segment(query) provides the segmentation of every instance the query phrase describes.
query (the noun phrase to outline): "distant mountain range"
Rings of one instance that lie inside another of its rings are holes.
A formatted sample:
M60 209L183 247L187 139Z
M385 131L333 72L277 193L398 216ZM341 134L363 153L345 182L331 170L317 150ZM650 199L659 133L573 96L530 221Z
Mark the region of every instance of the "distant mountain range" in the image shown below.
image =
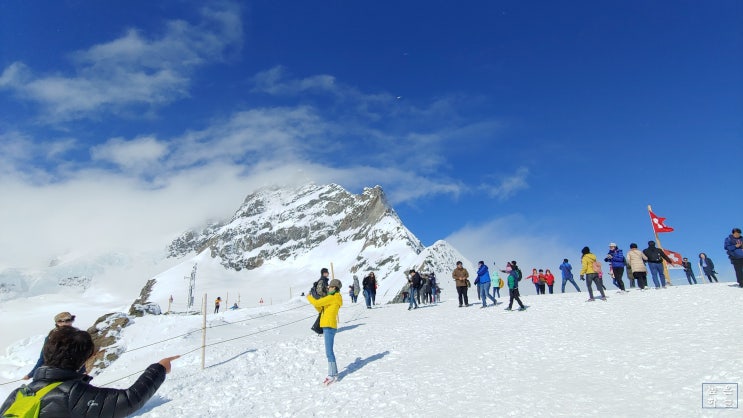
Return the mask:
M100 292L102 287L125 290L124 283L137 289L146 283L136 303L157 303L163 311L188 309L188 294L199 300L205 294L220 296L227 302L250 306L262 303L277 303L300 295L318 278L321 267L333 268L334 277L339 278L347 289L355 276L360 280L373 270L379 282L376 302L385 303L394 300L406 283L405 272L411 268L426 272L436 272L439 277L449 277L456 261L462 259L467 267L473 265L445 241L438 241L426 248L405 226L387 200L381 187L365 188L361 194L352 194L338 185L308 185L300 187L266 187L248 195L231 218L213 223L204 228L185 232L171 242L163 253L142 255L108 252L96 255L66 255L52 261L47 268L35 270L9 269L0 272L0 300L59 292ZM188 278L196 265L196 285L190 290ZM439 280L445 291L449 282Z

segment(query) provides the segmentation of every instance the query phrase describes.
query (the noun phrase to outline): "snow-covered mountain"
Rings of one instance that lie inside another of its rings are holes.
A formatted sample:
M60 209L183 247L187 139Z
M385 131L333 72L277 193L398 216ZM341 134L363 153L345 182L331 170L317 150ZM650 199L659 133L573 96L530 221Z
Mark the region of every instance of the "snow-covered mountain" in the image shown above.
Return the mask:
M394 299L406 283L405 271L414 268L427 272L432 271L441 277L450 273L456 261L461 260L472 266L459 252L444 241L439 241L427 248L404 225L386 199L381 187L367 188L357 196L334 184L321 186L312 184L298 188L268 187L249 194L231 219L212 224L200 231L188 231L173 241L168 248L169 257L183 260L180 264L154 277L143 290L141 301L160 304L165 312L168 299L173 296L172 310L184 310L188 304L189 286L188 278L196 265L196 283L193 293L198 297L207 292L209 300L220 296L228 305L239 300L241 305L256 306L262 299L264 304L288 300L308 289L323 267L332 268L333 274L348 287L355 276L361 279L373 270L379 281L377 303L384 303Z

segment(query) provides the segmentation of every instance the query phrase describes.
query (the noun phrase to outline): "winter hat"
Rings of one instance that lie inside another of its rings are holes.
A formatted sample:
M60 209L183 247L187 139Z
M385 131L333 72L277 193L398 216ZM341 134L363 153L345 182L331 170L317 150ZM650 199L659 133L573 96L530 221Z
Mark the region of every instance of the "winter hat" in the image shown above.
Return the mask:
M655 241L648 241L648 246L651 247L655 247L656 244Z
M338 289L340 289L342 288L342 284L340 280L336 279L331 279L328 285L328 287L334 287Z
M462 262L461 261L457 261L456 264L457 265L462 265Z
M328 269L326 268L322 268L321 271L321 275L325 273L329 273Z
M630 246L630 248L636 248L638 247L636 243L631 243Z
M75 317L75 316L68 312L62 312L56 315L55 314L54 320L55 322L68 321L66 320L74 321Z
M581 251L582 254L584 255L590 253L590 251L589 247L585 246Z
M609 245L609 247L617 247L617 244L613 242L612 241Z
M566 258L562 261L565 263L569 262L568 261L568 259Z
M414 269L410 269L408 273L409 274L416 273L416 271Z
M516 266L517 262L515 261L511 261L511 265L514 266Z

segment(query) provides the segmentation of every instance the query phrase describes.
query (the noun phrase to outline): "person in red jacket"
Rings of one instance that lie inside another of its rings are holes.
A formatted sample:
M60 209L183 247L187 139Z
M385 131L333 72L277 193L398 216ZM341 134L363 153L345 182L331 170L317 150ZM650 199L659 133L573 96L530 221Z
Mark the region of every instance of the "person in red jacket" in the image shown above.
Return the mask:
M546 284L548 287L550 295L551 294L553 294L553 288L555 280L555 276L551 273L550 269L546 269L544 276L545 276Z
M167 357L149 366L128 389L101 388L89 385L90 377L77 371L94 351L94 345L90 334L73 327L60 327L51 331L43 348L44 365L35 372L31 383L26 386L16 389L10 394L0 409L3 416L14 403L18 392L22 390L36 392L49 385L58 382L62 382L41 398L40 404L39 417L92 417L101 418L129 416L142 407L154 394L165 379L171 368L171 361L181 356Z
M534 285L536 294L538 295L540 294L539 281L539 275L536 268L533 268L532 273L531 275L527 276L527 279L530 279Z

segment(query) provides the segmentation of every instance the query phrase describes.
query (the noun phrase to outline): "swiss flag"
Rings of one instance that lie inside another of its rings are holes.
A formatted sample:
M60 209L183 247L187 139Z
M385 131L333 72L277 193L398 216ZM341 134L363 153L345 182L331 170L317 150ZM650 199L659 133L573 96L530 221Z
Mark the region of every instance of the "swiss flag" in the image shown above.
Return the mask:
M671 227L666 226L664 222L666 218L656 216L652 211L648 211L651 218L653 226L655 232L659 233L666 232L671 232L675 230Z
M669 258L672 262L671 265L679 267L682 267L682 262L683 258L680 253L679 253L665 249L663 249L664 252Z

